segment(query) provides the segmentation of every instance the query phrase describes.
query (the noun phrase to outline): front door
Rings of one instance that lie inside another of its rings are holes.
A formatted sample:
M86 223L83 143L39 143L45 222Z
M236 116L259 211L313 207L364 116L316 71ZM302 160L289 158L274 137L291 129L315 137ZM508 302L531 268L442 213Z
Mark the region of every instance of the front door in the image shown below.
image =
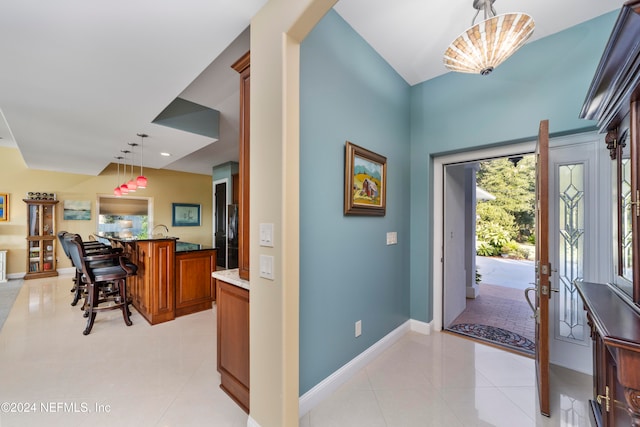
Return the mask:
M540 412L546 416L550 415L549 359L549 303L551 267L549 261L549 241L548 237L549 225L548 205L549 185L549 147L548 120L542 120L540 124L536 152L537 159L536 166L536 290L535 306L536 328L536 349L535 353L537 382L540 406Z

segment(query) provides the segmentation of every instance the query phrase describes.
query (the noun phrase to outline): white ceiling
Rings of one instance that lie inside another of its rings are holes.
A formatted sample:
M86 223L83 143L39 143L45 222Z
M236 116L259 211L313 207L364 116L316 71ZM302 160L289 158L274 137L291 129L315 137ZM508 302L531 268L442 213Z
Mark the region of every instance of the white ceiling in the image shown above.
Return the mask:
M140 142L135 133L150 134L144 143L144 167L210 174L212 166L237 158L238 77L228 66L248 49L248 27L251 18L267 0L130 0L123 2L72 0L41 1L33 0L2 0L0 7L0 145L17 146L29 168L97 175L131 142ZM443 74L442 55L448 44L469 26L474 15L473 0L450 0L438 2L425 0L340 0L335 9L411 85ZM494 6L498 13L521 11L531 14L536 22L534 40L619 8L623 2L610 0L497 0ZM217 140L150 123L177 96L221 111L220 136ZM160 157L160 151L171 152L171 157Z

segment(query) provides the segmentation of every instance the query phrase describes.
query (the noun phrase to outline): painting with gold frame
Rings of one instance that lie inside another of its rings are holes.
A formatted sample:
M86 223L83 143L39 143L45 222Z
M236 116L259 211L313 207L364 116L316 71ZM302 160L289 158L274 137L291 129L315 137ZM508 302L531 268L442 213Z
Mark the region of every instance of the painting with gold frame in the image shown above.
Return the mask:
M344 200L344 215L361 215L384 216L386 212L386 173L387 161L386 157L354 144L346 140L345 151L345 177Z
M0 221L8 221L9 219L9 195L6 193L0 193Z

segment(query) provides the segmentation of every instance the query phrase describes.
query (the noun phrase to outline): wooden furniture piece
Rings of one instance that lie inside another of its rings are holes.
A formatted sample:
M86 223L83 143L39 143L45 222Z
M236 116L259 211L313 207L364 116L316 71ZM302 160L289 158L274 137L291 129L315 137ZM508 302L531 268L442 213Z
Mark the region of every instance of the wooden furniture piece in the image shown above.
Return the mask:
M221 382L220 387L241 407L248 413L250 405L249 334L249 284L238 276L238 270L227 270L214 273L217 290L217 368L221 376Z
M129 317L129 313L127 293L127 278L134 276L137 270L136 266L123 256L121 252L95 254L87 254L80 235L68 233L61 237L68 243L67 247L74 266L82 272L81 279L86 287L84 309L87 322L83 335L87 335L91 332L97 312L116 309L121 310L125 324L130 327L132 323Z
M202 245L178 241L174 238L141 239L133 240L108 238L114 247L122 247L127 255L138 267L137 275L131 278L129 286L130 296L134 306L151 325L173 320L177 317L212 308L212 302L215 298L215 289L211 274L215 271L216 249Z
M22 199L27 205L27 264L26 273L23 279L30 279L57 276L56 263L56 221L55 208L58 200L46 200Z
M217 250L209 249L211 250L200 250L185 252L178 252L176 255L176 279L175 283L176 289L175 313L176 317L212 308L212 301L216 299L215 279L210 275L216 268L216 260Z
M629 304L625 296L613 286L579 281L576 286L583 300L594 345L594 399L590 403L596 426L640 426L640 309Z
M618 213L616 220L618 231L618 243L615 249L618 263L612 283L605 285L586 283L576 284L586 308L594 342L594 399L591 403L597 426L640 426L640 204L640 43L640 0L630 0L623 5L591 84L579 117L598 121L599 132L607 134L604 139L612 160L616 161L617 179L613 200Z
M232 68L240 74L240 82L239 151L239 212L238 233L239 237L238 246L238 262L240 279L249 280L249 215L250 207L249 203L250 187L249 173L250 163L250 59L250 53L249 51L232 65Z
M605 141L611 157L617 164L617 187L612 190L617 194L613 199L617 209L618 244L616 249L618 266L614 283L629 294L635 304L640 304L640 122L640 46L637 42L640 38L640 0L626 1L620 12L593 79L580 114L581 118L597 120L600 132L606 134Z
M124 242L126 252L130 254L130 258L138 267L138 274L131 282L130 291L133 305L148 322L152 325L175 319L175 239L153 239Z

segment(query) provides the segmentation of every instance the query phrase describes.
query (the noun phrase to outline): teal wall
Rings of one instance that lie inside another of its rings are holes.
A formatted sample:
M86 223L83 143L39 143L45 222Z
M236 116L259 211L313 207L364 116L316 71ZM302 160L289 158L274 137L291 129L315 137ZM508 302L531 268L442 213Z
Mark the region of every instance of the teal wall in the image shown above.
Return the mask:
M410 222L411 238L411 318L422 321L432 321L431 245L433 233L440 226L432 224L432 157L437 155L535 139L540 119L549 119L550 133L555 135L575 133L594 128L595 123L577 118L618 13L614 11L564 31L526 45L488 76L449 73L412 87L411 102L411 208Z
M233 184L232 175L239 172L239 163L230 161L219 165L214 166L212 169L212 181L214 182L220 180L227 179L228 184L227 187L227 199L232 200L233 188L232 189Z
M301 45L301 60L300 223L300 393L304 393L397 327L409 319L409 198L410 86L350 28L336 12L330 11ZM346 140L387 157L387 208L385 217L343 216L344 154ZM398 245L386 246L386 232L398 232ZM354 323L362 319L362 336L354 338Z
M528 44L488 76L449 73L410 88L337 14L331 10L301 45L300 240L300 394L306 392L409 318L427 322L432 320L431 246L434 229L431 214L433 204L432 159L438 155L535 139L540 119L549 119L551 135L569 134L593 129L595 124L579 119L578 115L597 65L618 13L613 12L549 37ZM388 190L387 213L385 217L343 217L344 153L345 139L388 157ZM399 245L385 246L385 233L397 230ZM363 321L363 336L354 339L354 322Z

